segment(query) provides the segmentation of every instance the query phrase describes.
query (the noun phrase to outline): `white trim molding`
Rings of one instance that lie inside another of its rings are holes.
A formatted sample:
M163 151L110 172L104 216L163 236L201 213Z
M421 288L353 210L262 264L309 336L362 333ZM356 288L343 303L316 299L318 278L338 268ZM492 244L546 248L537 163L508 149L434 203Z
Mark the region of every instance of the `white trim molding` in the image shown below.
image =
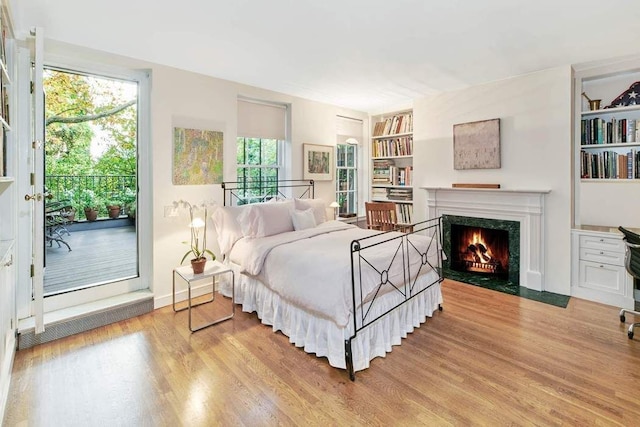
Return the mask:
M516 190L494 189L427 187L421 187L428 192L427 198L428 218L434 218L444 215L451 215L514 221L520 222L520 286L539 291L545 291L545 254L546 250L544 225L545 203L545 197L551 190Z

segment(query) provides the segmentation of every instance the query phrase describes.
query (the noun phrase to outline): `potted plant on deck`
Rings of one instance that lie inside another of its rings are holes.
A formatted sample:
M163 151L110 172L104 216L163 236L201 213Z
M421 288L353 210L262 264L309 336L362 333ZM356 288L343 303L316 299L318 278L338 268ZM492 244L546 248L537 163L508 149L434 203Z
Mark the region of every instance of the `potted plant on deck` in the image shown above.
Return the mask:
M125 188L121 196L123 205L124 213L128 218L130 223L135 225L136 220L137 202L137 195L134 189L129 188Z
M122 204L119 200L115 199L110 199L106 201L106 205L107 211L109 218L113 219L117 219L120 215Z
M206 203L199 206L194 206L187 202L182 200L174 203L178 206L183 206L187 208L189 212L190 242L182 242L189 245L190 249L185 253L181 261L181 265L186 260L189 255L193 256L191 263L194 275L203 273L207 260L206 255L210 256L212 260L216 259L215 254L207 248L207 226L206 221L208 217ZM202 217L193 213L198 210L202 210Z
M89 189L83 189L80 195L79 200L84 209L85 216L88 221L96 221L98 215L100 203L100 198L96 195L94 191Z

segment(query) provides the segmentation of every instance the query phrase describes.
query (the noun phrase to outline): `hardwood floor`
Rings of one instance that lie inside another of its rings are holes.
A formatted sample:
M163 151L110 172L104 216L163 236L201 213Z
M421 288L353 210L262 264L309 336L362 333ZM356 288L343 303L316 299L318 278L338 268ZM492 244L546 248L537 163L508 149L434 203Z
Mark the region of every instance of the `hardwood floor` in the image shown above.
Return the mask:
M374 360L369 369L357 373L355 383L348 380L347 374L289 344L286 337L261 324L255 315L237 311L234 319L193 334L188 333L186 312L174 314L169 306L148 314L16 353L5 424L9 426L168 425L518 425L638 425L640 418L640 340L629 340L616 308L573 298L566 309L452 281L443 282L444 308L385 357Z

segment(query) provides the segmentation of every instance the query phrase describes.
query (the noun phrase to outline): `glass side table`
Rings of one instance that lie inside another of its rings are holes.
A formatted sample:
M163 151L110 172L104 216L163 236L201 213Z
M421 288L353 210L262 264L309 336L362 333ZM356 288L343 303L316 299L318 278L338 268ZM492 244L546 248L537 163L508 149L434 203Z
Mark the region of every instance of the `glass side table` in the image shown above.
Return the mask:
M233 270L218 261L207 261L204 272L200 274L194 274L192 270L191 266L186 266L178 267L173 270L173 308L174 312L180 312L188 309L189 313L188 319L190 332L194 332L232 318L235 313L235 304L234 300L235 284L235 276ZM223 274L231 274L232 285L231 308L231 314L217 319L209 323L203 324L196 327L192 327L192 308L203 304L212 303L215 299L216 287L216 277ZM192 283L211 277L213 287L212 292L211 299L193 304L192 299ZM177 276L186 282L188 290L187 306L176 310L176 278Z

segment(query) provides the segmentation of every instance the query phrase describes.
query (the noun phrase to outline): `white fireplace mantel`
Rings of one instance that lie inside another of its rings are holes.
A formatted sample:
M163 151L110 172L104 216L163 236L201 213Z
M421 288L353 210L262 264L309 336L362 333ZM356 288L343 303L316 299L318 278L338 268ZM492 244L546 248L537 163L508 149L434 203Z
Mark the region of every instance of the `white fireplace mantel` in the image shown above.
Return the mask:
M530 190L467 188L421 187L427 191L428 218L434 218L444 215L451 215L514 221L520 222L520 286L539 291L545 290L544 275L545 253L544 225L545 197L551 190Z

